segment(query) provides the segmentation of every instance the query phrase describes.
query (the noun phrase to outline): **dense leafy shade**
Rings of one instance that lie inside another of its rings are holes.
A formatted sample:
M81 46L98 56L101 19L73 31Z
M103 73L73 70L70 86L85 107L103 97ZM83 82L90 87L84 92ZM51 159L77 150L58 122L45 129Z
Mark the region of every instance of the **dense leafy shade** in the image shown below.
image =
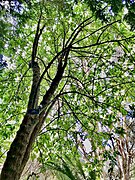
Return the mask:
M1 15L2 19L3 33L1 42L1 53L5 59L2 63L7 63L0 73L0 83L0 110L1 126L0 143L1 163L3 163L7 151L23 118L25 113L31 116L44 114L44 122L36 139L31 156L32 159L37 159L42 165L41 172L48 168L59 171L63 173L71 179L94 179L101 177L103 164L109 159L111 168L107 171L111 172L116 164L116 160L119 149L111 150L106 150L107 145L112 138L120 140L119 138L125 138L125 129L120 120L127 115L134 119L127 111L133 110L135 99L135 78L134 55L135 50L134 41L135 34L129 30L127 24L121 21L115 15L115 20L105 23L108 18L109 14L105 17L103 12L101 19L104 17L105 22L101 22L98 18L96 21L91 11L89 11L88 6L80 1L51 1L38 1L34 0L29 3L26 1L18 1L18 6L11 7L11 3L7 8L2 4L3 11ZM32 88L32 69L34 64L31 61L31 57L35 59L35 65L37 62L41 70L39 100L38 106L31 109L27 109L27 102L34 101L35 95L32 95L32 99L29 99L29 95ZM92 11L97 11L106 6L105 2L112 6L113 13L117 14L125 6L119 1L113 4L113 1L87 1ZM64 72L59 83L57 74L61 68L61 62L64 68ZM42 109L47 98L52 92L52 95L48 102L46 109ZM129 3L125 1L132 13L132 8L134 3ZM35 35L38 32L39 37L38 41L34 41ZM87 152L84 146L85 141L89 142L87 146ZM38 31L38 24L40 25L40 30ZM130 104L130 110L126 108ZM80 164L80 158L84 163ZM74 170L75 163L77 168ZM133 136L128 132L131 138ZM2 31L0 28L0 35ZM120 4L120 6L115 5Z
M102 19L100 20L108 22L112 17L115 18L115 17L120 15L122 11L124 13L123 16L124 18L128 23L131 27L132 31L133 30L135 29L134 23L135 25L135 4L134 0L101 0L103 1L95 0L84 0L93 13L95 14L97 18Z

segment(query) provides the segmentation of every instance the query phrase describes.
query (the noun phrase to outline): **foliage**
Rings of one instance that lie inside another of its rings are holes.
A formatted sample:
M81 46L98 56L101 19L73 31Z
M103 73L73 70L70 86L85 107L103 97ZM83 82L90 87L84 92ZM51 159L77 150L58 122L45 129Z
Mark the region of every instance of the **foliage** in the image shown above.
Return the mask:
M77 180L81 180L85 179L92 180L96 179L96 172L92 169L89 168L89 172L88 173L88 168L84 167L85 163L80 161L80 160L75 158L73 161L73 159L71 160L68 156L64 155L66 156L62 158L60 157L58 157L58 162L52 162L50 161L43 165L43 169L47 168L46 169L48 170L49 169L55 172L56 176L58 176L58 179L63 179L61 178L66 179L66 178L68 179ZM58 173L59 172L61 173Z
M57 88L49 102L47 109L48 115L36 140L31 155L32 159L36 158L43 166L42 170L48 166L67 175L71 179L99 178L104 164L108 160L110 160L110 171L116 164L116 151L106 151L103 145L109 141L112 133L124 137L125 133L125 129L119 125L119 115L124 118L127 114L125 107L128 104L134 104L135 100L135 94L134 47L134 32L129 31L127 24L120 21L118 16L115 16L115 21L107 22L109 15L104 16L104 10L102 14L95 14L106 22L102 22L91 14L95 11L98 12L105 2L112 5L112 10L116 15L125 6L118 0L116 4L112 1L85 1L91 8L92 12L80 1L75 3L74 1L32 1L28 2L23 0L19 5L20 12L10 6L6 9L3 5L2 18L1 23L4 28L1 44L1 52L4 56L8 67L2 68L0 80L3 84L0 84L0 111L1 125L0 142L1 164L5 158L4 152L8 150L11 143L27 109L32 80L32 72L29 66L31 60L32 48L35 35L37 31L37 25L41 16L40 28L44 27L38 42L38 47L36 56L36 60L39 64L42 76L43 76L40 86L39 100L42 102L44 96L50 87L56 76L61 58L67 48L69 51L66 67L61 80ZM132 9L134 4L126 2L126 5L133 14L134 12ZM88 153L85 148L84 143L88 138L89 142ZM127 15L125 18L131 22ZM84 160L80 164L80 158ZM2 30L0 28L0 35Z
M93 13L95 14L97 18L101 19L103 21L109 22L110 18L118 16L122 13L124 18L131 27L131 30L135 30L135 25L134 27L135 21L135 4L134 0L104 0L100 1L96 0L84 0Z

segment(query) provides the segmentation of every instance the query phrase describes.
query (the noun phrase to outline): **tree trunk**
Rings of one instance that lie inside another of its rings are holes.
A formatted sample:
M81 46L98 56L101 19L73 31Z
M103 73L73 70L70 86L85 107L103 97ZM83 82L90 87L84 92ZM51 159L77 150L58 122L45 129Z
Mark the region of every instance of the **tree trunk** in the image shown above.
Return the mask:
M34 141L36 136L35 136L31 142L30 141L33 131L39 121L40 120L36 117L34 120L30 115L26 114L24 117L23 121L12 144L11 145L10 150L8 151L6 160L3 167L1 175L0 180L19 180L25 165L28 160L30 154L30 150L32 145ZM29 154L28 152L29 150ZM29 143L30 142L30 145Z
M33 81L27 109L27 112L18 131L14 140L11 145L10 150L8 151L6 160L2 169L0 180L19 180L21 176L23 170L29 158L32 147L33 144L46 118L49 111L52 106L50 105L49 104L62 78L65 69L67 64L68 54L69 56L70 47L69 47L63 51L62 52L63 54L56 55L53 60L58 58L59 55L61 55L58 62L57 71L55 76L51 83L50 87L46 92L40 104L38 102L39 98L40 84L44 75L47 70L47 68L42 75L41 77L40 74L40 68L37 62L35 62L36 54L37 53L38 41L43 30L45 26L45 24L40 30L40 25L41 15L38 22L38 24L33 45L32 55L32 59L30 64L30 68L32 68L33 74ZM38 110L42 112L40 112L35 114L29 113L34 110ZM39 109L39 107L42 107L42 110ZM48 68L50 67L48 64Z

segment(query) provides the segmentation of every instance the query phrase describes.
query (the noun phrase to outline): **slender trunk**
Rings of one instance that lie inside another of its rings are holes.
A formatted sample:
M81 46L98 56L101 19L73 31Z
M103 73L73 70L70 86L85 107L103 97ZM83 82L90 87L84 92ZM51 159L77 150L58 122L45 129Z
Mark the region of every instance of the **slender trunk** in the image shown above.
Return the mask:
M128 165L126 163L126 166L123 166L123 180L129 180L130 178L129 172L128 169Z

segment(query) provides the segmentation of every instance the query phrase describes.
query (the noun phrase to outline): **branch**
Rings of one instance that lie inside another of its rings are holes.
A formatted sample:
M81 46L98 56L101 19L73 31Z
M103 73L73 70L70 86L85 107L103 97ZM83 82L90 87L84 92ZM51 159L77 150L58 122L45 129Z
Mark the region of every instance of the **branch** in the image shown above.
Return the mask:
M34 62L32 69L33 69L33 81L31 91L29 98L28 107L27 109L29 110L37 107L38 103L39 95L38 96L39 91L39 87L38 84L40 77L40 67L39 67L37 62Z
M119 43L120 41L124 41L125 40L134 38L135 36L132 36L130 37L117 40L111 40L98 43L92 44L87 46L77 47L72 46L72 49L82 49L85 48L83 49L88 48L100 45L108 43L112 43L115 42Z
M70 93L77 94L78 94L86 97L92 100L94 99L94 96L91 96L77 91L66 91L68 92L64 92L57 95L56 97L58 97L62 96L66 94L72 94Z
M88 129L80 120L76 114L71 107L67 100L64 98L64 100L71 111L76 120L80 122L80 123L84 128L88 130Z
M32 63L29 65L31 65L33 72L33 81L31 91L29 98L28 107L28 112L31 109L36 108L38 104L39 94L39 89L40 85L39 87L40 73L40 67L39 67L37 62L35 62L35 59L37 54L38 42L41 35L45 26L44 24L43 26L40 30L40 24L41 20L42 12L41 12L38 22L37 28L33 44L32 57L32 59L30 63Z
M117 84L111 86L106 88L98 93L98 94L95 95L95 97L97 97L104 92L110 89L112 89L116 87L123 86L121 85L126 84L135 83L135 81L126 81L128 82L124 82Z
M39 39L45 26L44 24L43 26L40 30L40 25L42 13L41 13L39 18L36 32L33 44L32 57L32 64L34 61L37 53L38 43ZM40 31L40 32L39 33L39 31Z
M121 21L119 20L112 22L104 26L103 26L96 30L91 33L83 38L79 40L72 44L75 44L89 37L99 31L103 29L103 30L99 36L97 42L98 42L101 36L109 26L113 25L113 24Z
M82 29L82 28L84 28L85 26L91 23L91 22L87 23L86 25L83 24L93 18L91 17L83 21L82 23L79 24L75 29L69 38L66 43L65 46L67 46L68 44L71 44L75 38ZM72 37L74 38L72 39ZM74 34L76 34L74 35ZM92 21L93 22L93 21ZM80 29L79 29L80 28ZM78 31L77 30L78 30ZM77 31L77 32L76 31ZM74 37L73 37L74 36ZM70 42L71 41L71 42Z

